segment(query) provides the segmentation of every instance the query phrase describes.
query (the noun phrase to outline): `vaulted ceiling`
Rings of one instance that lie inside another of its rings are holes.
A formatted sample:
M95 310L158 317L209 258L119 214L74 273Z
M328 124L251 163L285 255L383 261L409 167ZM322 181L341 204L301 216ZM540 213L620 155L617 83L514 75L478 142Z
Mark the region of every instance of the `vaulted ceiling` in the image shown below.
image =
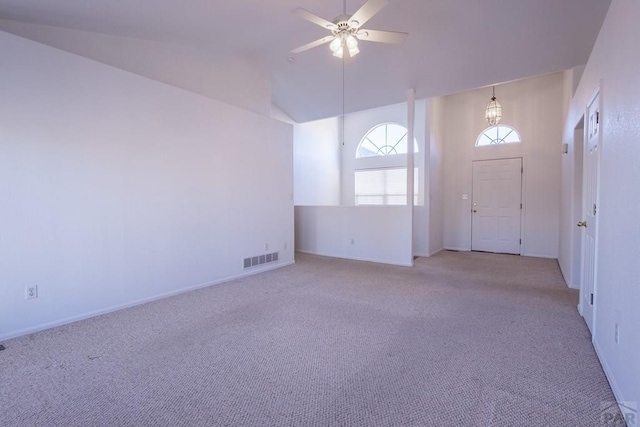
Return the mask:
M415 88L417 97L438 96L488 85L566 69L586 63L611 0L393 0L367 24L368 28L408 32L409 36L401 46L362 42L356 61L343 67L342 61L332 57L327 45L295 55L288 53L291 49L326 35L326 31L290 13L295 8L302 7L329 20L342 13L343 0L130 0L123 2L100 0L0 0L0 19L86 31L153 42L175 44L195 49L216 60L239 57L255 58L255 66L270 74L272 102L297 121L307 121L341 114L343 106L342 84L344 76L345 90L344 108L348 111L356 111L403 101L409 88ZM347 13L353 13L365 0L347 0Z

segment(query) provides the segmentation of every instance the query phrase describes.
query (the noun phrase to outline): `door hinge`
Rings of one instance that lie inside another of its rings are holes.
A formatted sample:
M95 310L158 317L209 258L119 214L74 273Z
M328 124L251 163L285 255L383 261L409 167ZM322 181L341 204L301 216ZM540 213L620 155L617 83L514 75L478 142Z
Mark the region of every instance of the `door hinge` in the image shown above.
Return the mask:
M593 305L594 301L594 295L592 292L590 295L590 305Z
M593 216L596 216L597 211L597 207L595 203L593 205Z
M521 174L523 174L523 167L521 167Z
M522 239L519 239L519 243L521 246L522 242Z
M599 111L597 111L596 114L596 124L599 124Z
M521 202L520 207L521 210L523 208L523 204Z

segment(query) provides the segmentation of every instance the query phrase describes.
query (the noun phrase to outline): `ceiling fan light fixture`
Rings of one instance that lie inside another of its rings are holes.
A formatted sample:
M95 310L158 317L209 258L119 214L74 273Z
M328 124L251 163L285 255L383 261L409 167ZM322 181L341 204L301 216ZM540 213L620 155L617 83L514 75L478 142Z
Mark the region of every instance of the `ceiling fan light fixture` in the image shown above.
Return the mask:
M343 14L337 17L331 22L302 8L291 11L301 18L324 28L329 29L331 34L320 39L291 50L291 53L299 53L330 42L330 48L334 55L341 58L347 50L351 58L359 53L358 40L370 42L393 44L401 43L407 37L407 33L379 30L365 30L360 27L365 24L384 7L388 4L389 0L368 0L354 13L350 15L346 13L346 0L343 1Z
M351 34L346 37L346 43L349 50L356 49L357 51L358 43L357 39Z
M350 57L354 57L360 52L357 46L355 48L351 49L349 49L349 53Z
M331 51L335 54L337 51L342 49L342 39L340 36L336 36L330 44L330 47Z

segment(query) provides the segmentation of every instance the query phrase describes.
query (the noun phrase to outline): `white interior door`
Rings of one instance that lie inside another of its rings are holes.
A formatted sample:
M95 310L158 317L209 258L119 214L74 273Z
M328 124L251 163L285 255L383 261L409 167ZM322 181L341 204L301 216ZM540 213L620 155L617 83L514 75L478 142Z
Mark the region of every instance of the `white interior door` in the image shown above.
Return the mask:
M599 106L599 95L596 95L588 106L587 111L588 122L586 143L584 152L583 181L583 219L576 224L583 229L581 300L581 312L589 328L593 334L595 321L594 310L596 287L597 232L598 194L598 173L600 149L600 134L601 124Z
M522 158L517 158L508 159L477 161L473 161L472 236L471 250L500 253L520 254L521 241L522 179Z

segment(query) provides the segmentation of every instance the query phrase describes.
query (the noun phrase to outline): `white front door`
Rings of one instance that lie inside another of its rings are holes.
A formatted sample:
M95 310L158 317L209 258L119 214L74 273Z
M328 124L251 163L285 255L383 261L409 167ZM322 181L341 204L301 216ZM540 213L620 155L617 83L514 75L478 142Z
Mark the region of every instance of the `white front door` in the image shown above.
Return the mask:
M577 225L583 228L582 268L581 295L581 312L591 332L593 333L595 321L594 310L596 287L597 232L598 194L598 169L599 165L601 124L599 106L599 94L595 95L587 108L588 123L584 154L583 181L583 218Z
M508 159L477 161L473 161L472 186L472 239L471 250L500 253L520 254L521 240L521 217L522 201L521 197L522 185L522 158L517 158Z

